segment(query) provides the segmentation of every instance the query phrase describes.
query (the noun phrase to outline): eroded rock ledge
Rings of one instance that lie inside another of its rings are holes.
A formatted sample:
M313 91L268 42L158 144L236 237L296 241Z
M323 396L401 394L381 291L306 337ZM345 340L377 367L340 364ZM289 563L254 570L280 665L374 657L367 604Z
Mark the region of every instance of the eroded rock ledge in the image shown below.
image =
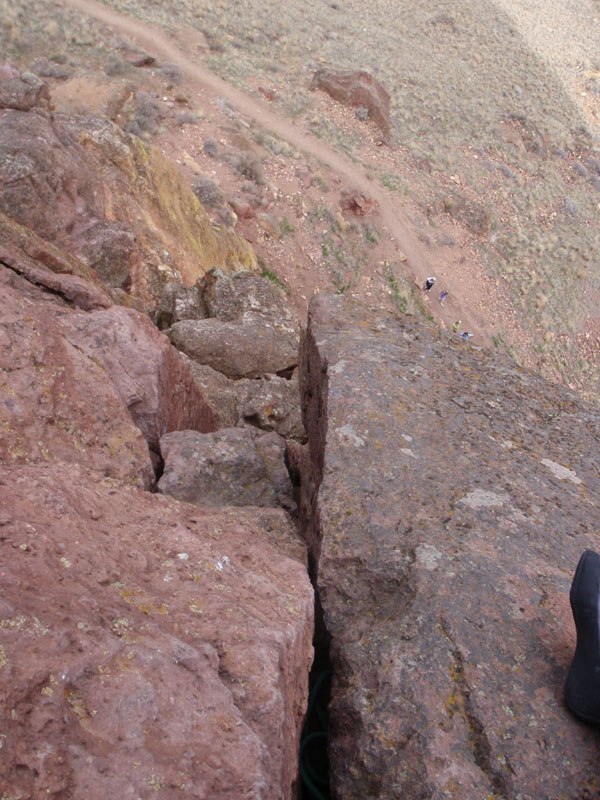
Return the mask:
M303 506L326 626L330 634L334 674L330 712L331 785L339 798L498 798L583 797L597 790L597 735L574 720L563 705L563 684L575 644L567 591L581 550L600 547L597 522L600 481L600 412L560 388L424 322L372 312L343 297L316 296L311 303L302 367L303 403L310 455L303 467L305 491Z

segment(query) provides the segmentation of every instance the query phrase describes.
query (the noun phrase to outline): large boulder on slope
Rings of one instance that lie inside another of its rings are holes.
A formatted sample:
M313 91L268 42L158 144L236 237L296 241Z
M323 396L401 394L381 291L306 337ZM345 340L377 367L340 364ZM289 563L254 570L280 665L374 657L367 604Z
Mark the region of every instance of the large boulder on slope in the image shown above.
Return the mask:
M223 429L214 433L204 434L193 431L179 431L165 435L161 440L161 451L164 462L164 470L158 485L160 491L183 501L213 506L234 505L238 506L251 505L267 507L283 507L290 511L294 509L293 492L285 461L285 441L275 433L265 433L253 427Z
M307 702L308 673L312 659L313 595L306 571L306 553L284 512L273 509L201 509L115 482L74 464L0 466L0 716L2 720L0 787L7 797L104 799L108 797L294 800L300 728Z
M381 130L386 139L390 134L390 95L380 82L363 70L347 73L325 69L320 69L314 73L311 83L311 89L320 89L326 92L335 100L349 106L367 108L369 116Z
M498 797L530 799L591 797L597 790L598 734L571 717L563 702L563 686L576 641L568 597L573 571L584 548L599 550L598 513L600 502L600 411L560 388L423 321L371 311L346 298L317 296L311 302L303 362L303 405L309 438L310 466L304 464L305 493L303 507L314 559L319 561L317 583L331 645L333 677L330 711L329 753L335 797L377 800Z

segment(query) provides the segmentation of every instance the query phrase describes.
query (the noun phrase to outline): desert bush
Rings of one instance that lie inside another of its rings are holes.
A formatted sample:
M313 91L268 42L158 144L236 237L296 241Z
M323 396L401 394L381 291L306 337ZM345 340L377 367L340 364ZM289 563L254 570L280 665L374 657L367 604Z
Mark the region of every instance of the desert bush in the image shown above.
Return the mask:
M189 110L184 110L179 112L175 116L175 124L179 126L186 124L192 124L194 125L198 123L198 118L197 114Z
M237 155L234 160L233 165L235 172L259 185L263 185L265 182L262 167L259 159L253 154L248 152L244 152Z
M207 139L203 145L203 152L208 156L213 158L217 158L219 154L218 143L213 139Z
M212 180L203 176L196 183L192 185L192 189L197 198L203 205L213 207L224 203L224 196L219 186Z
M109 76L117 76L122 74L126 71L127 65L125 61L118 56L113 53L109 58L104 68L104 72Z
M171 84L179 84L183 79L183 73L180 67L176 64L169 62L165 62L161 68L161 72L167 79Z
M144 133L155 134L164 115L162 110L155 95L145 92L140 92L135 94L135 103L133 111L130 118L124 125L124 129L133 134L141 137Z

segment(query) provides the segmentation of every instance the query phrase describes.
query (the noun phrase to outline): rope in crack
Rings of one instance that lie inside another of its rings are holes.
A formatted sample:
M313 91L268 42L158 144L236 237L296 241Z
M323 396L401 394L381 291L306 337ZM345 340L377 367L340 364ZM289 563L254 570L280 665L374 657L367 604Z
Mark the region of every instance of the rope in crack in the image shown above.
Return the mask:
M331 670L326 670L319 673L310 691L305 722L301 738L299 752L299 773L302 781L303 791L303 800L330 800L329 781L329 766L327 750L329 721L327 707L330 694Z

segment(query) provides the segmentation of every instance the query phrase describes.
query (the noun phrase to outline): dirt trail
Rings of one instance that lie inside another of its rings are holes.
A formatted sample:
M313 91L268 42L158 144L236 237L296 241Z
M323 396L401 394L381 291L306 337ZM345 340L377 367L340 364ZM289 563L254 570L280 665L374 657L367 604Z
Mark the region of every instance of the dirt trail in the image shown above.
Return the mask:
M414 233L402 210L377 183L368 177L361 168L317 138L304 132L285 118L274 112L265 101L247 95L190 59L156 26L122 14L94 0L63 0L65 4L89 16L125 35L146 51L179 66L185 73L189 87L206 90L233 103L238 110L298 149L315 158L334 172L348 184L377 201L382 222L399 249L407 256L410 272L419 286L427 276L437 272ZM464 328L476 334L479 343L490 345L491 338L484 321L474 314L470 305L465 303L453 292L453 307L450 312L441 307L435 309L435 314L449 326L458 318L462 319Z

